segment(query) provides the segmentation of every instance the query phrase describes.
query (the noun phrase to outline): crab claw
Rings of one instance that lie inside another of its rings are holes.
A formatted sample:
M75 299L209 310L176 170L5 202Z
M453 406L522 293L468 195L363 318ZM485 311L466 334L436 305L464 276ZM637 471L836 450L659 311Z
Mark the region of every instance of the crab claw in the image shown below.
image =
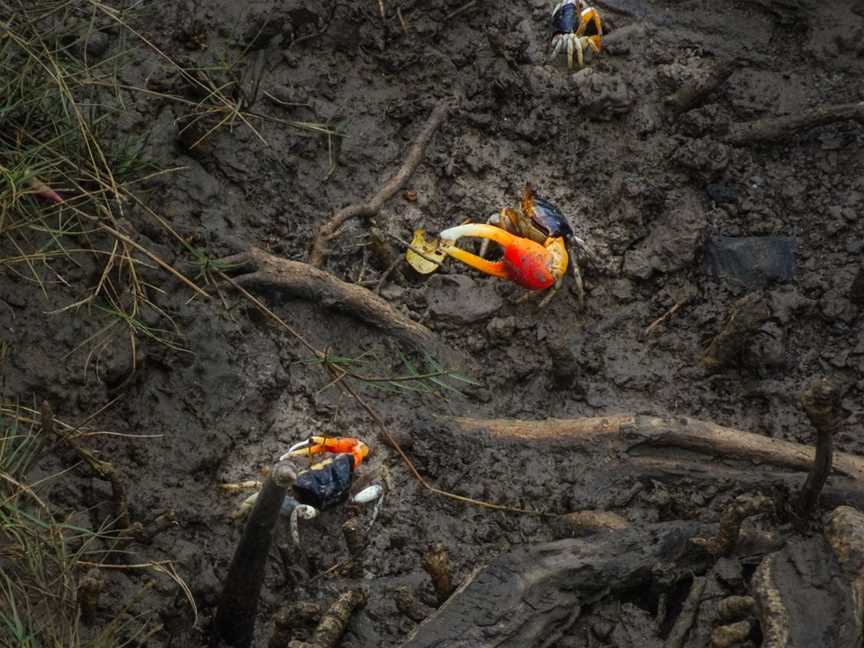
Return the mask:
M360 440L352 437L336 437L310 436L309 438L292 446L289 451L280 457L280 461L297 456L311 456L324 453L343 454L352 454L354 461L354 468L360 465L368 454L369 450L367 444Z
M457 259L469 266L489 275L508 279L521 286L530 290L541 290L551 287L563 277L567 269L568 257L563 240L559 238L551 239L542 245L526 238L518 237L494 225L469 223L444 230L439 237L444 243L443 250L447 255ZM503 247L503 258L498 261L489 261L456 246L455 241L463 237L474 237L492 240Z

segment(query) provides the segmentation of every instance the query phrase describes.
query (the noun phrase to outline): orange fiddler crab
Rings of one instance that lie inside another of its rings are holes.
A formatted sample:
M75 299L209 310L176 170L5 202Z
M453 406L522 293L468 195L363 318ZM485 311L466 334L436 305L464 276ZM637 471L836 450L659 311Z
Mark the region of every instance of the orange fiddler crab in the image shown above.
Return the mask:
M576 256L577 248L590 254L584 242L576 236L567 220L558 208L537 196L531 184L525 184L519 210L505 208L488 219L486 223L466 223L442 231L434 247L427 245L423 251L437 253L436 261L446 255L456 259L488 275L504 278L532 291L552 289L539 305L543 308L560 287L570 265L576 284L577 296L580 306L584 303L584 287ZM457 246L456 241L465 237L485 238L479 256ZM500 245L503 251L501 258L494 261L484 258L490 240ZM422 272L412 260L417 258L416 251L409 250L409 263ZM429 272L437 268L437 264L429 264ZM426 245L420 230L419 242ZM415 233L415 244L419 237Z
M552 15L552 21L554 33L552 41L553 48L551 58L555 57L562 50L567 54L568 68L573 68L574 50L580 67L584 65L584 52L588 47L596 54L600 53L603 30L602 20L598 12L582 0L563 0L554 7Z

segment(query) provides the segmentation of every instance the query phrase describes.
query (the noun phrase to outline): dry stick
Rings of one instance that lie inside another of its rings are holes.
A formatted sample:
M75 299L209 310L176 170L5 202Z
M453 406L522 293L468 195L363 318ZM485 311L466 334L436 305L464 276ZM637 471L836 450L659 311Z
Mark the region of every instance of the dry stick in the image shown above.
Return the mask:
M665 313L655 320L644 330L643 335L645 338L649 335L661 324L670 318L683 306L689 302L689 298L680 301L675 304Z
M744 145L765 142L777 142L785 140L799 131L850 119L864 125L864 102L858 102L824 107L785 117L768 118L747 122L732 124L724 138L727 143Z
M683 605L681 612L677 618L664 644L664 648L683 648L688 634L694 622L700 607L702 596L708 580L704 577L695 577L687 597Z
M817 438L814 462L796 502L796 512L803 519L808 518L815 508L821 491L832 469L833 435L842 419L838 411L841 393L839 387L824 377L819 379L801 395L801 403L810 422L816 428Z
M254 635L255 622L260 592L264 580L265 570L273 533L287 489L297 477L289 462L282 462L275 465L266 479L244 529L243 534L235 552L224 584L213 625L214 636L231 646L245 648L251 645Z
M329 254L329 244L337 235L345 223L356 218L369 218L376 215L384 204L399 191L413 174L423 158L427 147L434 133L446 117L450 109L453 98L449 97L440 101L413 143L401 168L379 191L364 202L351 204L337 211L320 227L310 253L309 262L312 266L321 267Z
M352 614L355 609L365 604L367 595L361 590L352 590L342 594L327 611L316 629L311 642L305 642L293 641L289 644L289 648L336 648L346 628Z

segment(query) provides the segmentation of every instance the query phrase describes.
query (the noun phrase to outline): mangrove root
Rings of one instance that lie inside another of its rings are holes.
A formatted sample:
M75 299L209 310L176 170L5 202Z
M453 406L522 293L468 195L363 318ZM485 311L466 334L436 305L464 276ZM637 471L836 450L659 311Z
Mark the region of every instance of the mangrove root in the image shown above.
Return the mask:
M420 348L440 349L442 346L430 330L397 311L385 300L366 288L343 281L329 273L302 262L287 260L253 247L246 252L221 259L219 264L230 269L236 283L245 288L280 291L291 296L316 302L349 314L380 328L394 337Z
M796 513L803 519L808 518L815 508L822 489L831 471L833 450L833 434L842 420L840 412L840 388L825 378L821 378L801 395L801 403L809 420L816 430L817 438L814 462L799 495L796 505Z
M864 102L852 103L821 107L795 115L761 119L753 121L734 124L730 126L724 138L727 143L741 145L745 145L768 142L781 142L787 140L800 131L841 121L852 120L864 125Z
M310 266L319 267L323 265L330 251L330 242L337 237L343 226L350 220L357 218L373 218L385 203L401 190L416 170L423 158L427 147L437 129L445 119L453 101L452 97L440 101L432 112L429 118L412 145L399 171L376 193L365 201L352 204L337 211L321 227L313 243L309 258Z

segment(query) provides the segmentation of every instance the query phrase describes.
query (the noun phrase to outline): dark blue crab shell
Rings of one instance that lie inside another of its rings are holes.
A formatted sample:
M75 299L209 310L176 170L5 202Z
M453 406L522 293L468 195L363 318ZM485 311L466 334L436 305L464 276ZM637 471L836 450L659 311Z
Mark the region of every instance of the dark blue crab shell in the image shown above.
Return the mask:
M299 503L308 505L320 510L325 509L345 501L348 497L353 475L353 457L349 454L342 454L326 460L306 470L300 472L293 486L294 496Z
M575 1L571 0L562 4L554 13L552 19L554 34L568 34L573 33L578 29L580 12L579 12Z
M533 213L528 215L536 226L544 231L548 238L555 237L563 237L566 241L570 241L575 234L566 218L559 209L546 200L535 196L533 199Z

